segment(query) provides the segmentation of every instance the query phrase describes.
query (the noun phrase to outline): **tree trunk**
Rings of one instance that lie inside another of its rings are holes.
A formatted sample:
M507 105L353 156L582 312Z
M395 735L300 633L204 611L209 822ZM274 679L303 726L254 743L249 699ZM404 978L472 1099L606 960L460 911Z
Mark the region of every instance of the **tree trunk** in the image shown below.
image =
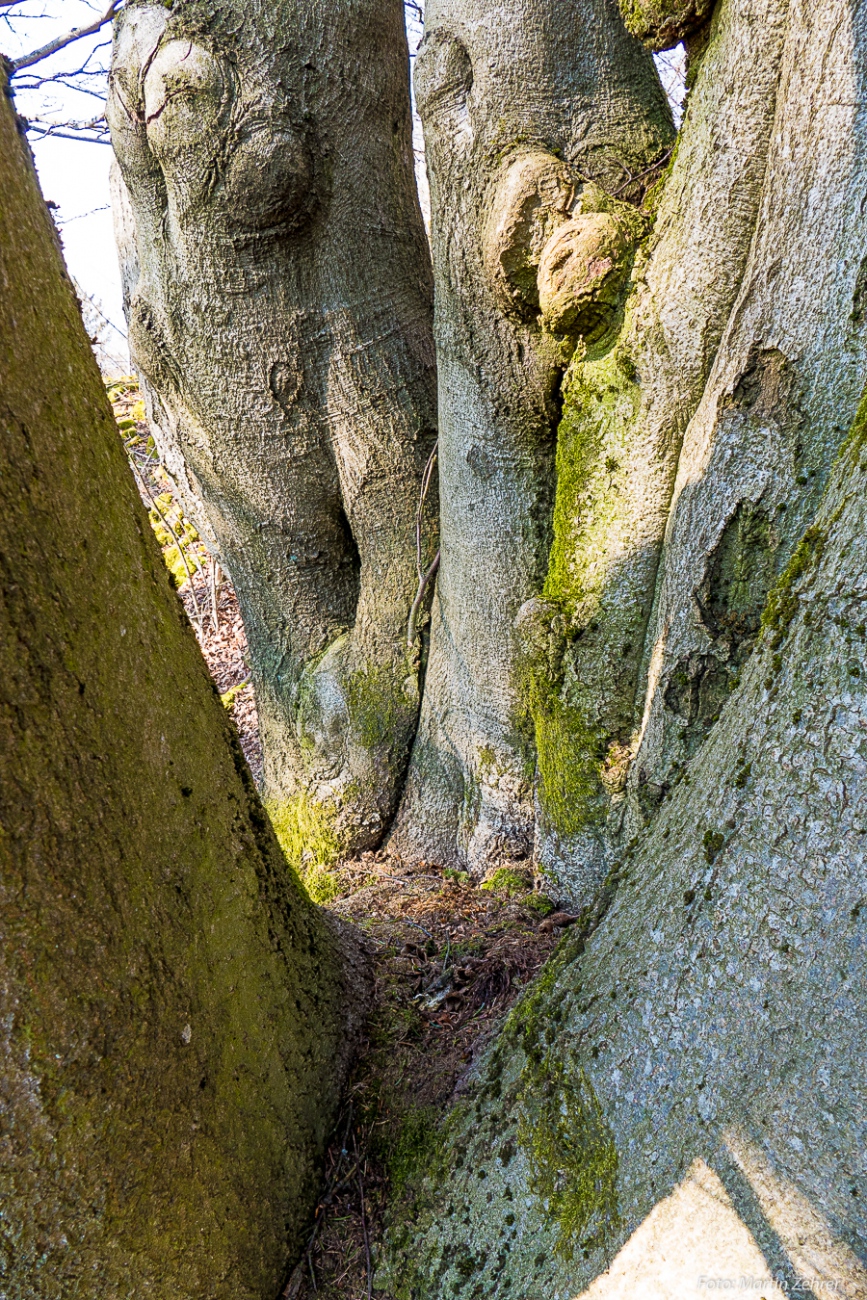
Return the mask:
M767 1298L867 1295L867 1089L862 1058L867 996L867 770L865 766L867 605L867 415L863 264L867 178L867 9L837 0L758 6L725 0L717 9L660 213L685 214L711 241L728 228L716 305L698 288L708 313L695 319L691 285L709 284L712 261L694 250L670 265L658 311L685 352L684 405L705 387L684 436L651 629L645 726L627 800L633 829L641 827L536 984L516 1007L443 1129L441 1158L408 1207L393 1207L389 1261L379 1280L412 1300L521 1295L529 1300L666 1298L752 1288ZM725 168L740 184L723 222L719 204ZM660 215L655 257L661 286L666 232ZM698 148L702 114L711 148Z
M608 912L595 934L571 932L534 989L520 1003L450 1119L439 1169L391 1231L391 1272L378 1280L413 1300L465 1298L471 1294L608 1299L701 1295L701 1277L741 1290L740 1277L781 1278L756 1292L774 1300L793 1295L863 1297L867 1292L867 1168L867 1088L863 1066L863 1033L867 1002L867 786L863 738L867 724L867 675L864 670L867 573L863 540L867 526L867 407L863 407L821 509L767 607L764 636L702 751L639 849L627 857L609 887Z
M755 642L767 593L810 521L867 376L864 323L867 288L867 217L862 209L867 167L853 141L859 139L862 83L852 19L842 20L838 0L822 0L815 5L791 4L779 76L779 98L760 209L745 274L712 375L685 437L669 523L655 613L648 641L650 669L639 753L631 775L629 832L633 834L675 781L707 734Z
M737 1L721 8L697 73L669 176L646 206L657 209L653 232L637 259L621 324L599 346L576 351L564 383L564 410L559 432L554 538L541 602L533 610L539 650L533 667L532 696L539 760L537 860L578 907L590 901L623 834L624 788L637 745L647 669L646 635L683 433L698 403L741 282L759 209L773 120L787 0ZM656 790L640 788L640 798L651 802Z
M117 22L108 115L134 218L138 274L128 307L132 353L157 401L157 433L185 493L198 498L241 601L265 752L265 792L277 824L289 826L313 802L322 831L357 849L376 842L394 813L419 707L419 644L408 645L409 618L422 570L437 551L434 496L423 511L421 555L416 554L416 519L422 479L436 436L429 258L414 185L405 34L401 0L283 0L277 5L236 1L226 6L132 4Z
M542 593L551 540L556 442L563 372L576 348L592 348L616 328L636 250L647 224L635 206L672 142L671 118L650 57L627 33L611 0L509 0L429 0L416 78L431 184L440 410L441 562L421 723L394 842L401 850L464 865L478 876L500 861L529 858L534 846L536 745L532 703L536 642L546 636L531 602Z
M317 1190L318 1162L336 1107L364 993L363 967L354 948L312 907L281 856L136 494L29 157L5 93L0 104L0 497L0 729L0 890L2 894L2 1134L0 1288L8 1300L123 1297L157 1300L272 1300L301 1241Z

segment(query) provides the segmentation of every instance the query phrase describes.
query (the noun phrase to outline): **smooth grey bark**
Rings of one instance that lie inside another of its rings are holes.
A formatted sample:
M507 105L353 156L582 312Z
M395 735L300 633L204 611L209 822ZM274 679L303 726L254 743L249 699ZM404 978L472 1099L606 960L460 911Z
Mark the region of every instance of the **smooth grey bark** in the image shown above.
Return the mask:
M290 0L205 6L182 1L172 7L134 2L116 24L108 116L133 215L136 257L130 256L129 328L133 356L150 389L157 436L187 500L197 500L239 596L248 638L265 756L265 793L280 825L312 802L349 849L376 843L394 811L419 710L419 645L407 646L408 616L418 589L415 523L422 476L436 437L429 259L413 179L406 41L401 0ZM422 568L437 551L434 496L424 513Z
M391 1259L379 1279L402 1300L463 1300L471 1295L612 1300L639 1294L656 1300L714 1289L751 1289L741 1278L756 1278L768 1300L833 1294L856 1300L867 1294L867 1101L862 1049L867 1003L867 676L864 669L867 616L867 408L863 403L818 513L767 605L764 633L711 734L645 837L621 860L596 910L563 943L546 971L513 1012L443 1133L444 1155L409 1209L397 1210L391 1228ZM852 44L864 50L867 32L859 21ZM813 5L817 43L823 11Z
M410 1205L393 1208L389 1259L379 1278L401 1300L463 1300L474 1295L542 1300L616 1300L636 1294L662 1300L713 1290L752 1290L773 1300L799 1295L867 1296L867 1095L862 1057L867 1001L867 677L864 666L867 643L867 407L862 300L864 142L867 129L867 9L838 0L794 0L784 10L723 3L715 16L707 56L720 96L713 123L720 153L741 119L729 116L718 71L753 52L753 78L776 65L773 119L760 186L745 271L700 402L684 438L651 638L647 725L629 791L635 835L539 980L516 1007L443 1128L441 1158ZM674 752L681 778L650 798L641 767L655 762L663 773ZM704 675L681 663L684 653L713 663ZM741 39L726 53L722 32Z
M551 539L555 448L562 374L578 339L604 334L616 313L642 223L629 199L640 200L648 178L634 179L663 157L673 138L670 116L649 55L626 33L614 3L544 0L429 0L415 77L431 185L440 417L441 561L421 722L393 843L401 852L468 866L476 876L503 860L529 858L533 853L535 745L527 698L524 635L516 625L519 609L542 588Z
M746 273L702 401L686 433L668 527L655 612L647 647L650 669L637 757L630 776L631 806L626 828L633 834L673 783L712 725L754 643L767 593L812 517L833 460L867 378L867 341L864 329L867 223L861 200L867 186L867 166L858 143L863 136L865 56L861 19L832 0L791 4L781 61L780 90L763 195Z
M319 1166L365 1002L366 975L357 945L314 908L283 859L136 493L28 152L9 102L4 79L0 93L0 892L0 1204L0 1290L7 1300L103 1300L107 1296L162 1300L272 1300L303 1239L318 1188Z
M542 599L526 607L524 619L535 635L532 701L539 761L536 861L578 906L590 901L624 832L624 789L638 743L648 661L646 637L683 434L699 402L744 274L760 206L775 108L788 0L737 2L720 5L694 83L672 165L658 196L653 230L636 260L620 327L593 348L577 349L565 379L563 419L559 428L554 536ZM650 812L658 791L641 789Z

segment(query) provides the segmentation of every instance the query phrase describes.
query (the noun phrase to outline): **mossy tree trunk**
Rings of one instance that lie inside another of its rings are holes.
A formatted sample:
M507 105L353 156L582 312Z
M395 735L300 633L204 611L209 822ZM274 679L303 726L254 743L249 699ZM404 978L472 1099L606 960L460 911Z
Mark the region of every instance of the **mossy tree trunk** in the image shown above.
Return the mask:
M618 1300L622 1297L700 1295L704 1289L752 1289L741 1277L760 1279L766 1300L835 1294L856 1300L867 1293L867 1099L862 1050L867 1001L867 777L863 740L867 727L867 558L867 404L831 477L820 512L768 602L764 634L711 735L643 841L621 862L594 917L567 937L538 982L518 1004L447 1125L439 1169L421 1185L415 1205L394 1214L389 1275L380 1278L402 1300L464 1300L473 1294Z
M288 0L164 6L139 0L125 8L116 25L108 116L132 214L120 220L125 251L131 348L151 395L157 438L186 498L194 500L237 590L247 632L265 756L265 788L278 824L318 822L323 836L357 850L377 842L395 811L418 715L420 646L407 630L420 577L437 550L435 492L428 499L417 558L416 520L422 477L437 436L429 256L414 183L406 38L401 0Z
M123 1297L157 1300L272 1300L302 1239L318 1183L317 1164L332 1122L364 995L364 970L352 943L325 921L287 869L137 497L25 144L5 93L0 101L0 749L1 1055L0 1289L9 1300Z
M645 221L637 210L651 169L665 158L674 138L670 115L649 54L627 32L611 0L509 0L429 0L415 77L431 182L439 393L442 556L421 722L394 841L402 850L468 866L476 876L503 860L530 859L534 850L537 740L532 709L537 657L558 652L534 602L542 593L550 548L562 376L574 351L614 331Z
M638 753L630 776L627 833L635 833L674 783L711 728L754 645L768 591L812 517L867 375L865 320L867 222L862 203L867 177L863 153L864 59L860 19L833 0L787 5L783 43L763 41L765 63L774 55L778 66L775 116L748 258L716 361L683 441L646 656L650 671L638 733ZM726 10L714 27L708 58L715 58ZM699 77L713 75L703 64Z
M640 385L626 433L639 435L653 412L646 360L657 349L660 400L681 391L668 463L677 469L645 651L646 692L638 680L634 766L621 807L631 840L619 849L609 821L611 871L544 973L515 1009L444 1127L441 1158L410 1206L393 1208L389 1263L381 1278L403 1300L465 1300L474 1295L614 1300L748 1289L771 1300L800 1295L867 1296L867 1110L862 1048L867 1005L867 673L867 492L867 364L864 308L867 169L867 10L838 0L759 6L723 0L715 10L674 165L663 193L648 269L625 315L645 304L657 333L637 356ZM586 394L590 352L574 361L569 383L584 385L573 419L592 418L602 385ZM666 265L661 249L688 217L694 233ZM586 495L580 512L564 510L554 523L575 528L587 518ZM624 10L675 12L648 2Z
M857 151L857 56L848 45L853 22L837 23L830 4L824 37L810 49L813 16L788 0L726 1L710 17L709 6L624 5L624 18L655 48L690 35L693 53L687 115L664 176L653 170L633 187L616 178L618 77L628 67L633 150L653 121L645 69L604 6L594 20L598 81L565 103L596 134L565 146L529 89L538 79L555 97L556 79L533 72L530 37L571 75L578 66L567 10L545 27L535 6L517 6L511 22L489 33L482 6L430 5L418 76L431 165L440 383L443 554L427 691L397 842L482 872L497 858L529 854L575 905L591 901L615 852L650 818L706 735L753 644L763 600L811 515L864 377L861 169ZM837 99L819 114L808 90L824 60ZM560 415L555 444L541 395L559 385ZM468 45L485 44L478 77Z

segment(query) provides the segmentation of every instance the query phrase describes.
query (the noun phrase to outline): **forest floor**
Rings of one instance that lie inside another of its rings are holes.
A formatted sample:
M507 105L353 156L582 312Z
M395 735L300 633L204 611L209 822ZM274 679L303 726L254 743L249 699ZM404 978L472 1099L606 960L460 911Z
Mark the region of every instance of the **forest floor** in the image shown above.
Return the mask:
M405 864L381 851L335 869L345 893L329 907L359 926L374 944L374 1006L340 1121L326 1159L326 1180L306 1252L283 1293L287 1300L363 1300L370 1295L386 1203L400 1197L422 1173L437 1141L437 1122L468 1083L477 1061L516 997L555 948L564 916L518 872L501 871L480 888L461 873L443 872L426 863Z
M325 1181L304 1254L282 1293L287 1300L370 1300L385 1206L412 1184L435 1147L437 1122L466 1085L478 1059L511 1005L553 950L571 917L557 910L556 902L535 890L531 872L500 870L479 886L466 875L425 862L405 863L381 850L333 867L329 909L362 928L373 950L374 1000L364 1039L325 1164ZM184 514L151 437L137 381L130 377L108 385L117 423L141 496L223 702L230 711L255 780L261 781L262 755L242 621L234 590Z

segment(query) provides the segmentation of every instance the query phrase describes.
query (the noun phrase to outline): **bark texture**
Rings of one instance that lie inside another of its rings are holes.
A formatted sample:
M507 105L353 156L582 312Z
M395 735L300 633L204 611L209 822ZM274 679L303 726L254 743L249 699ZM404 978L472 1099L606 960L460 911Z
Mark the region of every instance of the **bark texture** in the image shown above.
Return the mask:
M624 788L638 742L647 668L646 637L684 430L697 407L740 286L758 217L772 129L788 0L735 1L719 8L668 174L645 205L656 210L654 227L635 259L631 288L619 326L595 346L577 349L563 385L563 415L559 430L553 539L542 599L527 607L537 636L530 692L539 760L537 860L578 905L590 900L622 835ZM651 812L659 791L640 792Z
M643 842L620 862L593 917L566 938L536 985L520 1002L445 1128L441 1163L391 1229L391 1264L379 1277L403 1300L520 1296L532 1300L666 1298L740 1287L752 1275L765 1297L867 1296L867 1090L862 1063L867 1002L867 676L864 669L867 617L867 402L836 465L820 511L765 606L762 638L710 737Z
M767 593L810 521L867 374L865 318L867 220L861 203L867 184L867 166L860 144L864 131L864 40L860 15L843 10L837 0L821 0L817 5L791 4L780 62L779 89L764 186L748 264L707 389L686 433L680 460L648 650L650 669L638 757L631 772L629 832L634 832L666 793L715 720L754 643Z
M108 116L134 219L134 256L127 228L130 339L135 361L148 382L158 439L187 499L196 498L239 596L249 643L265 756L265 791L279 825L313 802L347 847L363 848L379 839L396 805L419 709L419 645L407 646L408 620L417 589L416 518L422 476L437 434L429 261L413 178L406 41L401 0L302 0L204 5L183 0L172 7L138 2L123 11L116 28ZM422 569L436 553L434 497L423 517Z
M359 958L307 899L283 860L138 500L23 139L5 93L0 100L0 708L0 1000L2 1011L0 1289L7 1300L124 1297L154 1300L273 1300L317 1194L317 1164L335 1110L365 983Z
M618 315L643 221L629 199L640 198L644 186L631 180L663 156L672 139L671 119L649 55L626 32L613 2L430 0L416 75L431 185L440 415L441 564L421 722L394 842L401 850L467 866L478 875L502 860L529 858L533 853L535 741L527 688L533 639L518 617L524 603L541 593L551 540L555 452L562 374L575 348L607 335Z
M746 256L740 235L732 245L743 269L728 275L707 333L717 357L684 438L654 615L645 728L627 803L635 835L539 980L518 1005L443 1128L440 1160L409 1207L395 1208L383 1281L403 1300L522 1296L529 1300L616 1300L635 1294L665 1300L711 1290L752 1290L767 1297L867 1296L867 1093L862 1058L867 999L867 679L864 664L867 641L867 409L862 296L864 140L867 129L867 9L838 0L793 0L787 7L719 6L689 114L719 94L712 123L723 158L745 118L728 114L723 90L739 85L747 108L747 177L731 230L753 223ZM650 793L650 763L670 784ZM689 115L670 184L691 138ZM693 401L702 369L694 361L687 396ZM692 303L670 291L667 311ZM741 84L740 60L753 66ZM720 180L709 166L710 195Z

